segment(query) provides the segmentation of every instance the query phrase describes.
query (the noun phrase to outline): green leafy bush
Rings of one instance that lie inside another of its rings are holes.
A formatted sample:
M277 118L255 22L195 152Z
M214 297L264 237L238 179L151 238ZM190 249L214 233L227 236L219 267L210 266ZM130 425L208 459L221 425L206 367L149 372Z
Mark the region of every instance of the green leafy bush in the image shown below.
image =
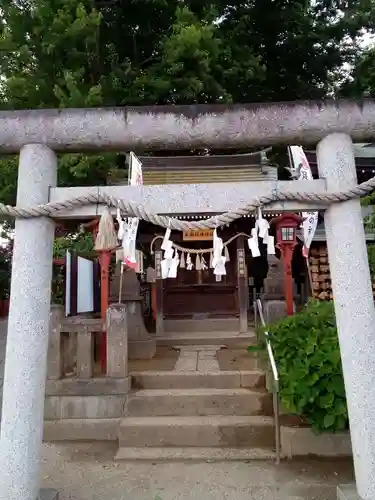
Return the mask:
M268 327L279 372L281 401L286 410L291 413L303 417L312 427L315 432L331 431L338 431L348 428L348 417L336 325L333 303L327 302L311 301L303 311L283 319L279 322Z

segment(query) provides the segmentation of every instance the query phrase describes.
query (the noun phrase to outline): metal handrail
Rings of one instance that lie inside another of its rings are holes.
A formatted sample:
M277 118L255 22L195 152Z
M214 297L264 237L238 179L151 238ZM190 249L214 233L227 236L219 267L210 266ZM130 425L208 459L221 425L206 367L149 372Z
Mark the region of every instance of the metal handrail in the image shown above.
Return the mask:
M274 382L273 401L273 407L275 427L276 462L278 465L280 462L281 451L280 410L280 396L279 375L268 330L264 330L264 333L269 361L270 364ZM260 299L255 297L254 300L254 306L255 326L257 326L258 315L263 327L266 327L266 323L264 319L262 303Z

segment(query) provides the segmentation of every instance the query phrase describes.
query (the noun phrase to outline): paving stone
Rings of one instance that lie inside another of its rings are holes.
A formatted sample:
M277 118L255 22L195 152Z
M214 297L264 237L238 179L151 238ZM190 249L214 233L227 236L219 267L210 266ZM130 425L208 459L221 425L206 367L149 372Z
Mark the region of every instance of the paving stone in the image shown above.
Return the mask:
M59 494L57 490L52 489L48 488L49 489L41 489L39 495L38 500L59 500Z

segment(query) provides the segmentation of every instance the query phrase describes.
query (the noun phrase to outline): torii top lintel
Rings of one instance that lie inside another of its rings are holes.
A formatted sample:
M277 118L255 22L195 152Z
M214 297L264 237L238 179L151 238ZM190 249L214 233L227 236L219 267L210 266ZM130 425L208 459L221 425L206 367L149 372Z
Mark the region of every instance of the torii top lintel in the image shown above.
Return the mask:
M26 144L39 143L46 144L56 151L94 151L101 150L124 151L132 150L137 151L217 147L221 149L281 144L314 144L330 133L341 132L349 134L355 142L371 141L375 135L375 99L359 101L338 100L334 101L309 101L261 104L164 106L75 109L60 109L5 111L0 112L0 151L6 153L16 153Z

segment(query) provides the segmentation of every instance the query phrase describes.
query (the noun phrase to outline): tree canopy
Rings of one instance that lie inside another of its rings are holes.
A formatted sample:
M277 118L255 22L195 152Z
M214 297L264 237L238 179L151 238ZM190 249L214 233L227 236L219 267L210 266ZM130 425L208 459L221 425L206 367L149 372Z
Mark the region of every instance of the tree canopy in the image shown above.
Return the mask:
M0 88L0 109L19 109L166 104L191 104L195 103L284 101L323 98L341 91L337 82L342 81L346 66L352 68L351 81L345 84L345 95L372 94L375 90L375 52L361 50L359 42L365 31L375 30L375 0L252 0L231 2L188 0L0 0L0 71L2 76ZM109 172L125 169L125 154L104 154L70 154L61 156L59 163L59 184L64 185L105 184ZM15 203L17 163L15 158L5 157L0 160L0 202Z

